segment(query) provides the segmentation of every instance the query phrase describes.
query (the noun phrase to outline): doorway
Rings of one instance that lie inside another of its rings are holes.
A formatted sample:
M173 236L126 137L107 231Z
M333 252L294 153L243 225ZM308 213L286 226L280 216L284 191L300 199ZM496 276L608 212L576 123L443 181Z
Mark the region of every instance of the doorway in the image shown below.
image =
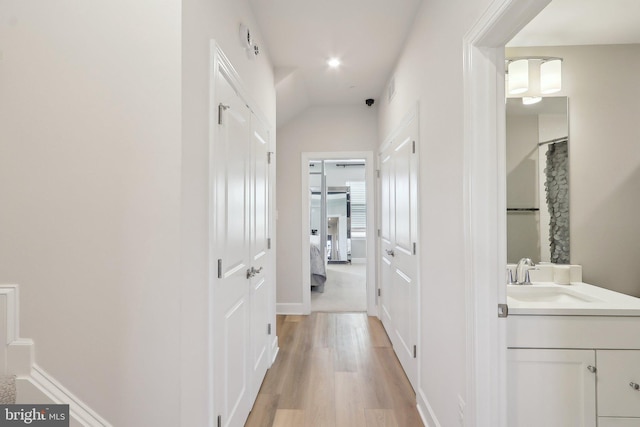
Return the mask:
M370 315L377 315L374 289L375 285L375 254L373 152L302 153L302 217L303 253L308 253L309 257L303 257L302 275L303 299L306 314L315 311L335 311L352 312L365 311Z

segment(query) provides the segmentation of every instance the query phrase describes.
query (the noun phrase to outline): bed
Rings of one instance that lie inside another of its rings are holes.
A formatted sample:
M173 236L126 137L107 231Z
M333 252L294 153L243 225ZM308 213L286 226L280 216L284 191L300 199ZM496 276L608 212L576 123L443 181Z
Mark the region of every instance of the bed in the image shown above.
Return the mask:
M325 261L320 243L320 235L310 235L310 266L311 286L314 291L324 292L324 285L326 281L326 274Z

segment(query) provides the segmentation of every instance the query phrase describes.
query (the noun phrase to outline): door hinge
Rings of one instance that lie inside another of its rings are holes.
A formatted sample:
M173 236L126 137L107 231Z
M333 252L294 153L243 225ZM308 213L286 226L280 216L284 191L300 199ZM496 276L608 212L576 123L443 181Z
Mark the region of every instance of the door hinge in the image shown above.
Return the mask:
M382 289L378 288L377 293L378 297L381 297L381 290Z
M376 171L377 178L380 178L380 175L381 173L379 169L377 170Z
M413 244L413 255L416 255L417 253L417 244L415 241Z
M272 160L272 156L273 152L267 152L267 163L270 164L271 164Z
M415 154L416 152L416 142L414 139L412 142L412 153Z
M500 318L504 318L508 317L508 305L506 304L498 304L498 317Z
M271 249L271 238L267 238L267 249Z
M271 335L272 326L269 322L267 329L268 336L269 335Z
M219 103L218 110L218 124L221 125L223 124L222 119L223 112L230 108L228 105L225 105L221 103Z
M218 415L217 420L217 427L221 427L222 426L222 422L221 415Z
M417 347L415 344L413 347L413 357L416 358L417 358Z
M381 230L379 229L377 229L377 236L380 237L381 237Z
M217 264L218 272L217 274L218 278L222 278L222 259L218 259Z

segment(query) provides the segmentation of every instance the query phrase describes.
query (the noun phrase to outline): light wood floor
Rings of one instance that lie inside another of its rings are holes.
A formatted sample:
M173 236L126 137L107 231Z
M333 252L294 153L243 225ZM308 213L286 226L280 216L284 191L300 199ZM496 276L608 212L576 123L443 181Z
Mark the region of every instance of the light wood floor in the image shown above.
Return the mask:
M307 316L278 316L277 328L280 350L276 360L266 376L246 425L246 427L357 427L361 426L382 427L417 427L423 425L417 412L415 395L394 353L388 338L379 320L362 313L318 313Z

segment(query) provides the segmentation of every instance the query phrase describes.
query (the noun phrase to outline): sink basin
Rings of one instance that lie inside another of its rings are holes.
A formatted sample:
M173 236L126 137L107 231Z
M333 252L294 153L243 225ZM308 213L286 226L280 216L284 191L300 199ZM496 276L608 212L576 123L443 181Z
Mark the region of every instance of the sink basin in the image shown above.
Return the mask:
M570 285L560 285L548 282L535 282L531 285L507 285L507 304L509 308L509 315L527 315L536 316L540 315L563 316L640 316L640 298L630 296L581 282L574 282Z
M527 285L519 286L507 286L507 296L513 300L523 303L546 303L566 305L581 304L579 305L597 302L602 302L602 300L596 298L567 287L555 286L545 286Z

